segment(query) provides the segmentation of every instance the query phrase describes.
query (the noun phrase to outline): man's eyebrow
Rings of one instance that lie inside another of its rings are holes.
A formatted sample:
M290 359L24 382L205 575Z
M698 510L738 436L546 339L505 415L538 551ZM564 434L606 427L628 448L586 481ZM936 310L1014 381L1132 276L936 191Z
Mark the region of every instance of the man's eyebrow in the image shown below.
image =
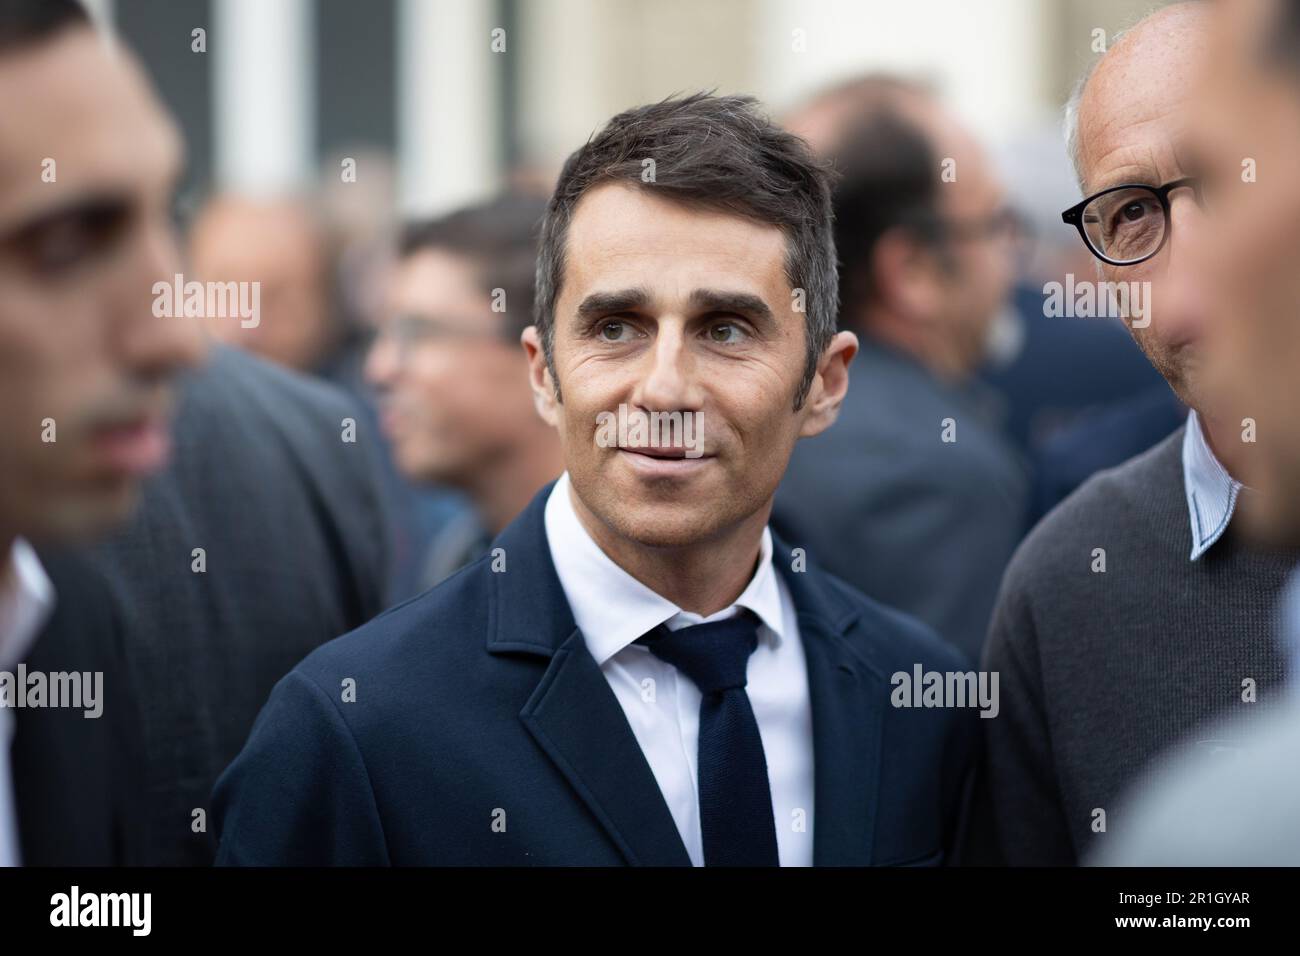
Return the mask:
M690 296L690 305L701 312L720 312L741 314L762 322L771 322L773 317L771 310L767 304L761 297L748 293L706 289L695 289Z
M593 293L584 298L577 308L576 315L580 318L590 318L608 314L648 309L652 297L645 288L631 288L629 289Z
M70 217L91 215L119 217L124 215L130 210L130 199L123 194L107 191L95 191L67 198L54 205L29 211L14 222L0 225L0 242L34 234L37 230Z
M1121 185L1139 185L1160 186L1160 181L1157 172L1150 164L1139 162L1128 162L1089 185L1089 192L1084 194L1090 196Z

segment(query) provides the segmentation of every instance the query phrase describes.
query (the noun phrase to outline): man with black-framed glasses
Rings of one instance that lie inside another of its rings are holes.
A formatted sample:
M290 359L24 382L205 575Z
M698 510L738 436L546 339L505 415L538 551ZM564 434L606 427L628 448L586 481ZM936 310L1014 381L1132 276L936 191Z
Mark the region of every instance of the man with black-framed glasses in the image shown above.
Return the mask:
M1204 213L1202 191L1182 145L1188 106L1210 33L1209 5L1183 2L1154 13L1117 41L1081 82L1067 112L1069 145L1085 199L1062 214L1098 261L1096 301L1138 284L1146 314L1128 313L1125 324L1144 353L1191 412L1185 427L1129 462L1095 476L1046 517L1022 544L1005 577L983 664L1000 673L1003 711L987 725L990 805L1002 854L1012 864L1068 864L1102 848L1127 822L1116 801L1164 749L1195 734L1193 729L1209 718L1245 710L1275 697L1285 669L1270 628L1271 607L1295 556L1261 552L1241 540L1233 518L1240 498L1252 494L1237 478L1255 448L1252 424L1206 401L1203 350L1207 330L1232 316L1213 311L1201 290L1192 250L1204 244L1211 225Z
M1199 102L1194 147L1215 185L1214 241L1200 250L1207 296L1231 305L1234 321L1214 326L1207 380L1218 401L1228 401L1259 422L1261 440L1244 476L1257 491L1242 507L1243 529L1265 542L1300 544L1300 422L1295 415L1295 384L1300 365L1300 184L1293 167L1300 141L1300 6L1289 0L1240 0L1216 5L1215 56ZM1252 714L1213 734L1249 739L1246 750L1229 754L1193 754L1191 760L1168 759L1151 785L1136 793L1129 813L1135 820L1130 839L1110 845L1102 864L1160 866L1294 866L1300 863L1300 823L1294 810L1300 795L1300 694L1295 693L1300 661L1300 574L1297 570L1284 592L1279 614L1280 638L1290 655L1292 702L1264 714Z

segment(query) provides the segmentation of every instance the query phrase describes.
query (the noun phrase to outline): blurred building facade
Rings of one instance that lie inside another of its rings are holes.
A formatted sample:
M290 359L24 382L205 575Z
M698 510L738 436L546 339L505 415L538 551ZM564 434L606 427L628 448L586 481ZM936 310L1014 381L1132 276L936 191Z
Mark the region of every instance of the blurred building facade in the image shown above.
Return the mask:
M929 79L995 146L1057 122L1059 105L1095 49L1154 6L1145 0L712 0L90 0L90 6L142 54L190 143L190 201L215 190L265 193L310 188L320 175L344 180L349 157L361 182L374 156L394 156L398 210L404 214L435 214L490 194L521 167L544 184L571 150L612 114L628 106L696 88L755 93L778 114L826 83L865 70L894 70Z

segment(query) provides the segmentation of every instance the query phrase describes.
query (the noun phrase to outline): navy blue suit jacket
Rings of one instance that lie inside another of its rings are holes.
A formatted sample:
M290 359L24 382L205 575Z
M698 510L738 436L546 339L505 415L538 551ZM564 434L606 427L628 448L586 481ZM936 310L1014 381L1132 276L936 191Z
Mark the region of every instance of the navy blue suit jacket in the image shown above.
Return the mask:
M490 554L433 589L313 652L276 686L241 753L216 783L212 807L220 865L690 865L676 826L622 709L578 631L549 554L543 519L547 487L496 541L498 571ZM814 854L817 865L938 864L948 858L963 825L978 734L975 710L893 708L889 675L921 665L927 670L966 670L964 660L923 625L873 602L823 571L789 571L789 550L778 542L775 553L798 610L813 712L815 783Z

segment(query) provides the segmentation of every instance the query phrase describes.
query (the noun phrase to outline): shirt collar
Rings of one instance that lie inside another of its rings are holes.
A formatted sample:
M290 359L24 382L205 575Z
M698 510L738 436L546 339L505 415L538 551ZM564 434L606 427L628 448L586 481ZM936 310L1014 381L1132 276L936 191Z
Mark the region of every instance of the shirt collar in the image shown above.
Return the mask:
M570 479L566 472L556 483L547 499L544 516L549 549L558 577L577 624L597 665L601 665L659 624L666 624L671 629L734 616L742 607L754 612L765 626L759 630L760 638L778 645L783 637L783 620L779 588L772 560L773 547L770 529L763 529L758 566L747 586L732 606L707 617L685 611L630 575L605 554L583 526L572 504Z
M1242 484L1232 477L1214 455L1205 437L1196 412L1192 410L1189 414L1182 447L1182 458L1186 496L1189 510L1192 537L1191 560L1196 561L1222 536L1232 517Z
M11 546L7 562L0 566L0 667L7 668L25 657L53 607L55 596L54 588L31 545L25 539L17 538Z

